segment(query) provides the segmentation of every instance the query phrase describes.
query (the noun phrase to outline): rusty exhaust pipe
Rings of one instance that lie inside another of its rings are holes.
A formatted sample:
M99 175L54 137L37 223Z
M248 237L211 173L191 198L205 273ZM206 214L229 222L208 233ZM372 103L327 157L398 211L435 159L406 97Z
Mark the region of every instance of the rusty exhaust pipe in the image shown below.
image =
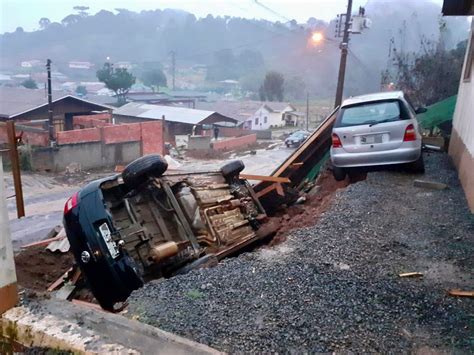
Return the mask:
M149 255L153 261L157 263L167 258L171 257L179 253L179 247L177 243L175 242L169 241L156 246L152 248Z

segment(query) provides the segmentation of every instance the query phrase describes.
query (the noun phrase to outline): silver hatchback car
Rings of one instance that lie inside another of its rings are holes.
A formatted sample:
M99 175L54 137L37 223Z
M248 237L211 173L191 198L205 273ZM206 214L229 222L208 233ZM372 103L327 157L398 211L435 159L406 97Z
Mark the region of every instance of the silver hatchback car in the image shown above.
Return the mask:
M402 91L396 92L385 92L354 97L345 100L340 108L335 121L332 136L331 159L333 166L334 177L338 180L343 180L351 168L398 164L408 164L413 172L421 173L425 171L422 154L422 138L416 117L417 113L426 112L425 107L415 110Z

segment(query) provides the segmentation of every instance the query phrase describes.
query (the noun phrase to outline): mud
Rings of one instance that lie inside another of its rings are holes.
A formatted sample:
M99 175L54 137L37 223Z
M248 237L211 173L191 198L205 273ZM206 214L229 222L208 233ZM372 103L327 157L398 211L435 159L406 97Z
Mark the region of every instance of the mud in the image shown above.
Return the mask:
M322 172L315 181L315 188L319 185L319 191L314 194L309 193L305 196L306 200L304 204L291 206L281 212L277 215L281 220L281 226L269 246L276 245L286 240L286 236L290 231L301 228L314 225L318 221L320 217L331 205L337 190L344 188L350 184L349 179L342 181L336 181L333 176L331 171L328 169ZM361 180L366 177L360 177Z
M46 250L44 246L38 247L31 247L23 250L15 256L15 261L18 283L20 287L27 289L38 291L46 291L48 287L70 268L71 268L74 262L74 256L70 253L54 253Z

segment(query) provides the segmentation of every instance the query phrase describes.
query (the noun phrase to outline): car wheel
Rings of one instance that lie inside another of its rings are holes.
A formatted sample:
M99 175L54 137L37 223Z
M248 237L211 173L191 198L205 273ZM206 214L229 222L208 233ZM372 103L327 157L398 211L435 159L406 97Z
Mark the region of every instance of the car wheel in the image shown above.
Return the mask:
M220 171L225 178L231 178L239 175L239 174L245 167L244 163L240 160L235 160L228 163L221 167Z
M343 181L346 177L347 173L345 169L344 168L336 167L334 165L333 170L333 175L336 181Z
M423 158L423 154L421 153L419 158L415 161L409 164L409 167L410 171L416 174L423 174L425 171L424 161Z
M158 177L162 175L167 169L168 165L166 161L160 155L155 154L144 156L135 160L125 167L124 171L122 173L122 177L124 182L128 187L133 188L141 184L147 180L149 176Z

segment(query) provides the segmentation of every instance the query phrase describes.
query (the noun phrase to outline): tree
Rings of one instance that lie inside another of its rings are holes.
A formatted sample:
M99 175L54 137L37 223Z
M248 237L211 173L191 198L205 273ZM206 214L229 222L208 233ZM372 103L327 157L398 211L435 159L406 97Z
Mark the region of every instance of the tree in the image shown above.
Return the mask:
M38 87L36 81L31 78L25 80L20 84L24 87L28 89L38 89Z
M65 26L69 26L75 24L79 22L81 18L82 17L78 15L74 15L72 14L65 17L65 18L61 20L61 23Z
M266 75L262 86L259 92L262 99L263 95L265 99L271 101L283 101L284 93L284 77L281 73L274 71L269 71Z
M105 63L102 69L98 70L96 74L99 81L104 82L107 88L113 91L116 95L118 104L123 104L126 100L126 95L134 83L135 83L136 79L126 68L113 68L113 65L109 63Z
M162 70L158 68L153 68L155 69L149 69L144 71L141 77L143 84L147 86L152 88L153 92L158 91L160 86L167 86L167 79L165 75Z
M84 17L88 16L88 12L89 8L88 6L74 6L73 9L77 11L78 11L79 16Z
M47 18L44 17L39 20L39 25L41 29L46 29L51 23L51 21Z
M75 92L79 95L83 96L87 95L87 90L85 86L83 85L79 85L78 87L77 85Z
M395 50L394 53L396 72L393 79L389 72L386 71L382 73L382 83L386 85L393 81L395 87L408 93L416 105L430 105L456 94L458 90L459 80L461 74L466 44L466 40L458 44L457 48L449 51L445 50L439 43L430 45L425 43L421 48L425 48L424 53L410 55L401 53Z

